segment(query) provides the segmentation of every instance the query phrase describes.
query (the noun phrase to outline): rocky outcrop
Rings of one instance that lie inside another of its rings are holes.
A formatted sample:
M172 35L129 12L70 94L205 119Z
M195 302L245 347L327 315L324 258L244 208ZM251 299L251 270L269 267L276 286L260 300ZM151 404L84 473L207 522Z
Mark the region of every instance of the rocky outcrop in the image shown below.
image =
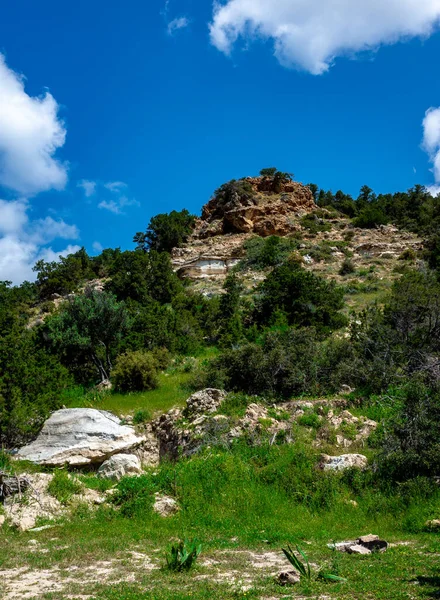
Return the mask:
M308 187L294 181L283 183L274 191L273 179L259 177L242 180L249 185L253 192L248 194L233 193L225 200L215 196L203 207L202 217L196 226L194 237L204 238L229 233L254 233L263 237L271 235L286 235L298 229L297 221L299 217L312 211L316 208L312 193Z
M368 459L364 455L358 454L343 454L345 455L335 456L322 455L321 460L321 468L325 471L340 471L351 468L365 469L368 465Z
M40 433L35 441L19 450L17 454L18 459L30 461L37 464L49 466L61 466L67 464L71 466L81 466L91 464L101 464L112 455L133 449L143 442L144 438L136 434L133 428L122 424L119 418L109 412L92 409L79 409L63 409L55 412L45 423Z
M225 391L213 388L207 388L191 395L187 400L186 407L184 411L184 416L192 416L212 413L216 412L227 395Z
M141 466L138 456L131 454L117 454L105 461L98 470L98 476L107 479L118 481L123 477L127 475L137 474L141 473Z

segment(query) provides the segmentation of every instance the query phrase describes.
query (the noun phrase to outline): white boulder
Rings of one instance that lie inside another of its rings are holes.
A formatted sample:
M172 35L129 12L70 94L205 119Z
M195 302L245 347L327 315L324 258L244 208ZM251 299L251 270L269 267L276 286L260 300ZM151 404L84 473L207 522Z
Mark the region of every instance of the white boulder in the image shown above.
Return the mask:
M137 474L141 473L141 466L138 456L131 454L118 454L111 457L102 464L98 470L98 476L108 479L119 480L123 477L130 474Z
M16 455L18 459L31 461L36 464L51 466L61 466L67 464L71 466L79 466L91 464L101 464L112 455L130 450L143 442L145 437L138 436L133 428L122 424L119 418L108 412L94 409L76 408L56 411L45 423L40 433L35 441L19 450Z
M350 468L354 468L365 469L368 464L368 459L364 455L358 454L346 454L338 456L333 456L323 455L321 458L321 468L325 471L341 471Z

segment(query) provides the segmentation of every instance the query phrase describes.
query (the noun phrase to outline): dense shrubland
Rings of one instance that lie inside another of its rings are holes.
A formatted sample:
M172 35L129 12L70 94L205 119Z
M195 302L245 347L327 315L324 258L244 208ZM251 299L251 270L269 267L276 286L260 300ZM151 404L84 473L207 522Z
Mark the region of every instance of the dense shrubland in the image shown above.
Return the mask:
M439 201L419 185L404 193L377 196L365 185L356 200L339 191L335 194L310 186L320 211L301 220L308 234L327 230L334 215L352 219L353 225L366 228L391 223L422 235L427 241L423 264L416 270L414 257L402 257L402 274L382 305L372 305L348 319L344 301L345 288L304 269L299 251L301 235L250 239L245 243L246 256L236 270L227 277L222 295L210 299L192 290L172 271L169 250L187 239L195 222L187 210L154 217L144 233L135 234L136 250L105 249L99 256L89 257L84 249L57 262L36 264L37 281L12 288L7 281L0 284L0 443L11 447L32 438L49 412L61 406L68 390L75 385L91 387L109 378L121 392L149 390L158 386L158 374L168 366L170 358L183 355L196 356L209 347L218 347L218 353L198 367L192 375L193 386L220 386L235 392L264 396L274 402L295 396L333 395L344 385L353 387L352 401L367 408L378 398L395 397L385 425L375 436L381 471L400 481L414 476L430 476L439 471L440 367ZM220 186L215 196L226 204L236 195L253 195L252 187L243 179ZM250 293L245 290L241 274L248 269L265 271L266 278ZM350 274L355 270L346 247L351 233L347 230L347 242L339 242L346 256L340 275ZM263 170L261 175L280 183L292 177L273 168ZM37 311L46 313L44 319L29 326ZM328 249L325 242L310 252L325 254ZM91 285L99 278L100 287Z

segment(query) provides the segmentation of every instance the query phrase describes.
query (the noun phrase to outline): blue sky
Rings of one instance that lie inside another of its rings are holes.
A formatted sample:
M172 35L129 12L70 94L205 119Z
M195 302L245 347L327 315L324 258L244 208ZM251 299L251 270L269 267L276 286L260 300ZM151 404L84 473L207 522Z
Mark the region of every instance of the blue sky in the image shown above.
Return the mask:
M92 254L100 247L131 247L134 232L145 229L152 215L186 207L197 214L217 186L229 179L258 173L261 167L274 166L294 173L296 179L356 195L363 183L380 192L404 190L418 182L430 186L440 182L440 158L436 173L431 172L440 146L440 112L432 111L423 131L425 111L440 104L439 60L440 56L440 0L370 0L367 11L360 0L225 0L215 8L210 0L128 0L79 0L75 2L16 0L3 5L0 23L0 51L4 57L0 85L0 279L20 280L32 277L31 264L39 257L50 259L82 245ZM17 92L13 77L25 76Z

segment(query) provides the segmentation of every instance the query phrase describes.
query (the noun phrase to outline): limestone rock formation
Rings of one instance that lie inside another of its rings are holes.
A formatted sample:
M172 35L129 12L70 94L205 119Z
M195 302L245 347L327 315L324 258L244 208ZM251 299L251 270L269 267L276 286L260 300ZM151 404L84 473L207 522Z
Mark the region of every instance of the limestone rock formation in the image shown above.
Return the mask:
M138 456L131 454L116 454L105 461L98 470L98 476L106 479L119 480L126 475L137 474L141 473L141 466Z
M333 456L323 455L321 458L321 468L326 471L328 470L333 471L339 471L344 470L348 468L354 468L365 469L368 464L368 459L364 455L358 454L345 454L340 456Z
M173 266L180 275L194 279L224 278L228 272L243 257L243 243L254 234L264 237L272 235L284 236L300 230L299 218L315 210L316 206L310 189L298 182L284 181L275 188L273 179L268 177L249 177L236 182L237 189L232 188L227 195L216 194L203 208L201 219L198 219L193 233L186 244L173 250L172 256Z
M258 177L253 178L249 177L242 180L253 191L248 194L240 194L239 191L230 193L226 198L220 198L216 195L204 206L201 219L196 225L195 237L204 238L227 233L254 233L263 237L271 235L286 235L297 229L295 221L300 216L317 209L310 189L300 183L292 181L283 183L275 190L272 178Z
M19 450L17 454L17 459L28 460L37 464L51 466L61 466L67 464L71 466L80 466L90 464L100 464L113 455L133 449L142 443L144 438L137 435L132 427L122 425L120 419L108 412L92 409L78 409L63 409L55 412L45 423L40 433L35 441Z

